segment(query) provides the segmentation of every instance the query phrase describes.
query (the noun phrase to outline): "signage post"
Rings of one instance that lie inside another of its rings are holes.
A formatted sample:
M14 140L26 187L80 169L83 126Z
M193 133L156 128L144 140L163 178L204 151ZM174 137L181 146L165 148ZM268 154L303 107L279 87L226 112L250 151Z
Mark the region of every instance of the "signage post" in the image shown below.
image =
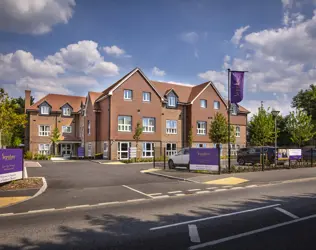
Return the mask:
M215 171L219 171L219 164L220 166L219 157L219 152L218 148L190 148L190 170L198 170Z
M0 183L8 182L11 181L21 179L23 178L23 154L22 149L0 149Z

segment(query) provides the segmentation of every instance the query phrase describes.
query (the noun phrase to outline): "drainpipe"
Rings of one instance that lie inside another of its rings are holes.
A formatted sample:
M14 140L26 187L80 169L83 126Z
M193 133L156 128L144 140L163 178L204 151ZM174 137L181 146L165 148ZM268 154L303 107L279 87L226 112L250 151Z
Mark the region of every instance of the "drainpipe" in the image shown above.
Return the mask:
M112 149L111 136L111 95L107 97L110 99L108 100L109 104L109 108L108 110L109 114L108 119L109 117L108 122L109 126L107 127L109 127L108 136L108 157L110 161L112 159L111 154Z

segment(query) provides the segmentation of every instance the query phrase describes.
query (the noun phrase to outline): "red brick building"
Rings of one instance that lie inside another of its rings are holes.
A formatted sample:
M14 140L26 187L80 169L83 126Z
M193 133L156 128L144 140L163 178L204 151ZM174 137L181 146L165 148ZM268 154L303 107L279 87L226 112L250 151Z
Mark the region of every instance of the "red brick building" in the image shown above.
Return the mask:
M50 94L25 109L29 120L26 131L26 148L34 153L52 153L52 146L50 142L50 135L54 128L58 127L62 134L61 140L58 146L58 155L76 155L78 146L85 146L85 156L93 156L97 153L102 153L107 159L128 159L128 147L135 147L136 143L133 137L137 121L144 127L141 139L138 144L138 157L153 157L154 148L165 148L168 155L174 154L180 148L188 145L188 133L192 128L193 140L193 147L214 147L208 136L210 124L216 112L220 112L227 116L227 105L211 81L194 86L174 84L149 80L140 69L136 68L101 93L93 92L88 92L87 97L70 96ZM231 118L231 122L236 131L236 143L232 146L233 152L240 147L245 146L246 140L247 110L240 106L234 106ZM30 91L26 91L26 103L29 103Z

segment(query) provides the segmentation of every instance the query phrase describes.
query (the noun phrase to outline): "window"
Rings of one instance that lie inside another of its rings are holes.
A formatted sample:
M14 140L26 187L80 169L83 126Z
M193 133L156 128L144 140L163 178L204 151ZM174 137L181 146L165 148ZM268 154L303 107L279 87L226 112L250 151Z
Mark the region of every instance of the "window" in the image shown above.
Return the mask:
M176 107L176 97L174 96L168 96L168 106L171 107Z
M72 127L70 126L62 126L62 132L65 133L71 133L72 131Z
M143 118L143 132L155 132L155 118Z
M206 143L200 143L195 145L197 146L195 147L200 148L206 148L206 146L207 148Z
M197 134L200 135L206 135L206 124L208 124L204 121L201 121L197 122Z
M49 136L50 134L50 126L46 125L40 125L39 128L39 136Z
M49 107L45 105L46 106L41 106L41 114L43 114L48 115L49 113Z
M132 100L132 90L124 90L124 99L127 100Z
M39 154L45 155L49 155L50 153L50 145L48 144L39 144Z
M154 153L154 143L150 143L147 142L143 143L143 148L142 155L144 158L149 157L153 157Z
M143 101L146 102L150 102L151 100L151 93L149 92L143 92Z
M200 101L200 107L203 108L207 108L207 101L208 100L202 99Z
M166 134L177 134L177 121L175 120L166 120Z
M238 113L238 108L236 104L232 104L231 107L231 114L233 115L237 115Z
M235 135L236 137L240 137L240 126L236 126L235 129Z
M166 146L166 155L169 156L175 155L177 153L176 144L177 143L167 143Z
M216 110L220 109L220 102L218 101L214 101L214 109L218 109Z
M132 131L131 130L132 117L130 116L118 116L118 131L128 132Z
M87 134L90 135L91 133L91 123L89 119L87 122Z
M64 109L63 107L63 115L66 116L70 116L71 114L71 109L69 107L65 107Z

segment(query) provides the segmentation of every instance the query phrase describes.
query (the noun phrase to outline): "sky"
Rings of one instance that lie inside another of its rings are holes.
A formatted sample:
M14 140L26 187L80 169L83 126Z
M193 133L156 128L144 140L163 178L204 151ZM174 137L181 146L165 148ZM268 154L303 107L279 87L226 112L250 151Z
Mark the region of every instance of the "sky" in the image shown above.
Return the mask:
M49 93L87 96L87 91L101 91L127 73L136 67L140 67L149 79L177 83L194 85L212 80L223 96L227 98L227 69L246 71L244 100L241 104L255 114L262 101L264 106L281 111L284 115L291 111L291 99L299 90L308 88L310 84L316 84L316 0L171 0L89 0L0 0L0 84L12 97L23 96L26 88L31 89L34 97L38 99Z

